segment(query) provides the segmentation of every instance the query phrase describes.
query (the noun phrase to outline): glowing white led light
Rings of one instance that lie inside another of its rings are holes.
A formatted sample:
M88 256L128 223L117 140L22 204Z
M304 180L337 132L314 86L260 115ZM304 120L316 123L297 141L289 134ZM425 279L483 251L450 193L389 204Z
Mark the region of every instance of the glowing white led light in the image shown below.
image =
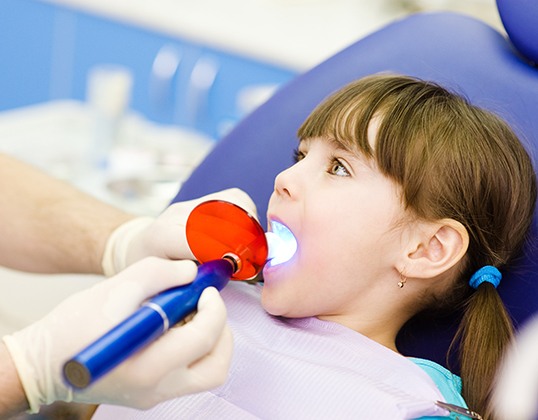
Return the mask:
M275 221L271 221L271 232L267 232L266 236L268 243L269 253L268 257L270 266L278 265L289 261L295 253L297 249L297 242L292 232L284 225Z

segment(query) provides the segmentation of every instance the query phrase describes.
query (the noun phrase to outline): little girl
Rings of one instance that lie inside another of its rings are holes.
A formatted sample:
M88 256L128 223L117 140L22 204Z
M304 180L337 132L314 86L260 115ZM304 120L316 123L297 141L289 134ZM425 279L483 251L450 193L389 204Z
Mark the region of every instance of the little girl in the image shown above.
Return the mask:
M268 209L268 220L285 224L297 238L298 250L289 262L264 268L264 286L232 283L223 292L235 341L234 358L228 382L217 390L164 403L147 412L101 406L95 418L331 418L405 418L448 415L447 411L421 407L422 401L438 399L480 413L483 418L491 418L490 394L496 367L512 333L511 321L496 291L504 270L524 244L536 202L536 182L531 160L516 136L502 120L432 83L395 75L374 75L352 83L322 102L300 127L296 164L277 176ZM395 343L398 332L409 319L429 309L452 308L463 305L466 311L455 342L460 351L461 379L434 362L400 356Z

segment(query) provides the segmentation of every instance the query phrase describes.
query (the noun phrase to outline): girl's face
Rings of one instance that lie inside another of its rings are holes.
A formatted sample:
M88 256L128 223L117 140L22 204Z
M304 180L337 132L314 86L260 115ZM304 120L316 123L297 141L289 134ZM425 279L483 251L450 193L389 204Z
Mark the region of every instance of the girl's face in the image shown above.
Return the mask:
M299 145L297 163L277 176L268 209L268 221L275 220L284 224L294 233L298 243L297 252L290 261L273 267L267 266L264 270L264 285L262 295L262 305L270 314L291 317L316 316L350 326L358 314L375 314L375 307L397 288L397 274L396 267L402 240L402 221L405 214L397 185L379 172L373 161L330 140L315 138L302 141Z

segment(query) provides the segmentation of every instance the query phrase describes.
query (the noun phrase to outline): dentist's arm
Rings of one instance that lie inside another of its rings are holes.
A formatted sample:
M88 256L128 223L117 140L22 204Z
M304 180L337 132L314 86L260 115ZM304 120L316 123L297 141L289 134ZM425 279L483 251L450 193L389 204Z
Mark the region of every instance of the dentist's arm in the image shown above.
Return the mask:
M112 231L121 224L134 217L79 191L66 183L51 177L33 167L8 156L0 154L0 265L20 270L47 273L71 272L102 274L101 262L106 241Z
M250 213L256 216L256 207L248 195L239 189L229 189L192 200L171 205L157 218L135 217L102 202L78 190L66 183L53 178L34 168L0 153L0 265L20 270L47 273L69 272L114 275L131 264L147 256L154 256L170 259L193 259L185 235L185 227L188 216L194 207L204 201L216 199L232 202L246 209Z
M29 408L28 405L21 382L20 381L14 364L3 342L0 342L0 418L8 418Z

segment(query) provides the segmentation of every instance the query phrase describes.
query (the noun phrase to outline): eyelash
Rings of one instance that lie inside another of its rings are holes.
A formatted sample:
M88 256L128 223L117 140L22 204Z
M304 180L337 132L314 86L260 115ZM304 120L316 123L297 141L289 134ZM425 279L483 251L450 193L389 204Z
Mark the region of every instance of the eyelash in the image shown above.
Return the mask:
M293 150L293 162L296 163L297 163L305 157L305 154L302 152L297 148Z
M350 176L350 173L346 167L341 161L338 157L332 157L327 172L332 175L339 176L343 177ZM306 154L298 149L295 149L293 155L294 164L300 161L305 158ZM345 174L339 175L334 171L335 167L341 167L345 172Z

